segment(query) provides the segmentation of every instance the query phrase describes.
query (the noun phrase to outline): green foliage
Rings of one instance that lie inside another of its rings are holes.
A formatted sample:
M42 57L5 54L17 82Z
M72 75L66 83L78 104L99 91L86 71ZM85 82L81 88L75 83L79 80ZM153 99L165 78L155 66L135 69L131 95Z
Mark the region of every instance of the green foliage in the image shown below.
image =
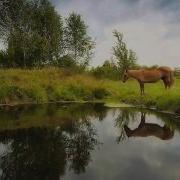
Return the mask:
M64 56L59 58L56 63L57 66L62 68L71 69L75 69L75 68L77 65L72 57L68 55L64 55Z
M42 3L37 9L32 18L34 19L34 30L36 33L37 37L34 38L39 39L37 43L39 47L39 52L36 53L40 54L41 62L38 62L38 61L39 57L33 57L33 59L37 58L36 63L37 61L41 66L42 62L44 64L50 64L57 60L62 53L64 49L63 40L63 24L61 16L56 13L58 12L55 11L53 6L46 0L47 1L42 1Z
M0 32L3 36L7 44L7 51L9 59L9 66L14 67L24 67L41 66L45 64L51 63L57 59L59 55L63 51L62 47L63 31L62 22L61 18L54 9L48 0L12 0L5 2L3 9L4 16L0 18Z
M65 18L65 25L63 25L63 18L59 15L51 4L49 0L3 0L1 4L0 11L0 38L4 40L7 49L5 53L0 53L0 60L1 66L6 67L19 67L23 68L36 67L40 67L50 65L57 65L65 68L69 65L76 68L85 69L88 65L93 52L92 51L95 44L92 40L87 31L87 27L81 15L73 13L72 12L66 20Z
M117 61L120 72L122 74L126 68L127 69L134 68L136 65L137 59L136 54L133 50L129 49L128 49L126 44L123 40L123 34L119 32L116 29L113 33L113 34L116 39L116 43L113 47L113 54L115 57Z
M80 64L84 66L86 66L89 64L89 60L92 54L92 50L94 47L94 43L91 38L92 37L88 36L87 29L87 27L84 21L83 20L81 15L75 13L71 13L67 19L65 21L65 38L66 50L74 59L77 64L79 63Z
M137 68L137 69L141 69L139 68L144 69L156 69L160 66L157 65L153 65L151 66L141 65L143 66L138 65Z
M99 66L91 69L90 73L96 77L97 78L105 78L114 80L118 80L120 77L120 75L118 67L113 61L106 60L102 66Z
M0 50L0 66L3 67L8 67L9 64L8 59L8 55L6 51Z
M109 94L107 90L103 88L99 87L100 88L95 88L92 93L93 93L93 97L95 97L97 99L103 99L104 98Z

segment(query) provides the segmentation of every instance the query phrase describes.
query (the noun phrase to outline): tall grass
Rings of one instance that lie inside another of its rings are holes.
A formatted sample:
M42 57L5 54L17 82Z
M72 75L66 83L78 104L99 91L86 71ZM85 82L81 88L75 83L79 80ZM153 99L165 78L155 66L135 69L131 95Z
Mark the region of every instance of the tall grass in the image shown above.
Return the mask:
M91 101L101 99L103 99L108 93L103 85L105 84L103 80L98 80L85 74L77 74L66 70L62 70L55 68L48 68L50 69L34 70L24 70L16 69L0 70L0 100L1 104L15 103L22 102L36 102L61 101L63 100L68 101Z
M131 80L124 84L122 82L104 79L99 80L93 77L86 74L79 74L69 71L56 68L47 68L40 70L26 70L16 69L0 70L0 103L2 104L25 103L29 103L33 102L37 103L41 103L53 101L108 101L121 102L133 104L138 105L144 105L150 107L155 107L161 110L170 110L176 112L180 112L180 79L176 80L173 88L169 90L165 90L161 82L153 84L145 84L145 96L140 96L139 87L138 82Z

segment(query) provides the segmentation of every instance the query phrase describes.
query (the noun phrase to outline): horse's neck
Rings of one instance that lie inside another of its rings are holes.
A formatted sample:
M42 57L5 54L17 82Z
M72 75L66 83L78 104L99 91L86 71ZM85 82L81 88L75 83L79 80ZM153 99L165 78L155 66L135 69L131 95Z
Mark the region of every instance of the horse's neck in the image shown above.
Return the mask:
M129 76L133 78L138 79L139 75L139 71L137 70L129 70L128 72Z

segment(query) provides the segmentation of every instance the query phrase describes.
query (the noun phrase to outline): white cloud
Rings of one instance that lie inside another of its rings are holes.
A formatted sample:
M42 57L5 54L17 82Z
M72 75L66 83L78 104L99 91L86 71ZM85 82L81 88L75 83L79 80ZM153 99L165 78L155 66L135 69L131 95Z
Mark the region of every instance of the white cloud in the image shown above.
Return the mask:
M154 64L174 66L179 66L179 60L180 56L179 52L180 42L180 36L176 35L178 34L180 35L180 25L169 25L162 21L156 19L153 21L148 17L140 19L126 22L120 22L111 26L107 26L105 29L104 38L102 41L97 42L97 50L98 52L96 58L96 63L102 61L106 58L106 59L113 53L109 50L113 47L112 46L114 39L112 35L112 30L116 29L123 33L126 41L129 48L131 48L136 51L139 58L139 63L142 64L152 65ZM176 36L168 37L170 32Z
M91 0L87 1L81 0L69 0L65 1L53 0L53 2L58 12L64 16L67 16L70 12L75 11L83 15L89 27L90 34L96 39L96 46L95 55L92 62L93 65L97 65L101 63L112 56L112 47L114 40L112 33L112 29L117 29L123 33L124 33L128 46L129 47L136 51L139 58L139 63L142 64L152 65L155 64L164 65L168 65L173 67L180 66L180 55L179 51L180 43L180 19L179 17L180 13L179 9L180 1L178 0L171 1L163 0L155 1L157 0L110 0Z

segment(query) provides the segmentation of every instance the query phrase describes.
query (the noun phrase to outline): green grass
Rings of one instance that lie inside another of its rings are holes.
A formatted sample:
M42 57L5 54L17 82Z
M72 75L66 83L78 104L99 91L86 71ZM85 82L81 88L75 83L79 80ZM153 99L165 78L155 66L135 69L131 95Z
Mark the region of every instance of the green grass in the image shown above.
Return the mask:
M136 105L142 105L148 107L154 107L160 110L166 110L176 112L180 112L180 79L176 80L173 88L169 90L165 90L163 85L161 82L153 84L145 84L145 96L140 96L139 87L138 83L136 81L130 80L125 84L119 81L115 81L104 79L99 80L93 77L86 74L76 74L66 70L62 70L55 68L46 68L48 69L36 70L24 70L16 69L0 70L0 104L9 104L32 103L40 103L62 101L100 101L113 104L114 107L116 103L124 103Z
M138 105L148 107L153 107L159 109L157 110L162 110L175 112L180 113L180 79L176 79L175 82L174 86L169 90L165 90L163 83L161 82L156 83L152 84L145 84L145 95L143 96L140 95L139 85L136 81L132 80L130 80L126 83L124 84L120 82L119 87L117 84L114 88L112 87L112 91L115 87L119 88L119 92L116 88L116 90L118 94L117 96L119 101L125 103L134 105ZM112 86L115 86L113 84L112 82Z

